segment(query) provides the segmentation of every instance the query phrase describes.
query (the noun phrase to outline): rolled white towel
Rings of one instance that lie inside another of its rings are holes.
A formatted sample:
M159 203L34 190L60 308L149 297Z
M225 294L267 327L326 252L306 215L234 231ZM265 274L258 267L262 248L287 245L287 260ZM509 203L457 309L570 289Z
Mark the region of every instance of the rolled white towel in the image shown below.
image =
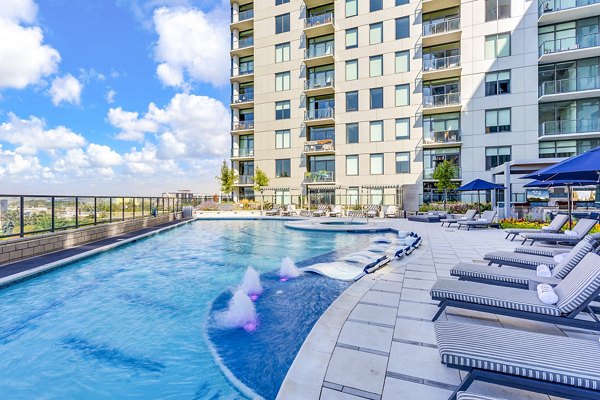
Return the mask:
M578 236L577 232L570 230L566 230L565 233L566 235L575 237Z
M566 254L558 254L553 257L553 258L556 263L560 263L566 256Z
M536 273L538 277L551 277L552 275L549 267L545 264L539 264L536 269Z
M428 215L432 216L435 214L432 212L428 212Z
M546 283L542 283L537 285L538 296L541 302L545 304L552 305L557 303L559 299L551 285Z
M478 221L481 222L486 222L488 221L484 218L479 218Z
M552 230L550 226L542 226L541 229L545 231L550 230Z

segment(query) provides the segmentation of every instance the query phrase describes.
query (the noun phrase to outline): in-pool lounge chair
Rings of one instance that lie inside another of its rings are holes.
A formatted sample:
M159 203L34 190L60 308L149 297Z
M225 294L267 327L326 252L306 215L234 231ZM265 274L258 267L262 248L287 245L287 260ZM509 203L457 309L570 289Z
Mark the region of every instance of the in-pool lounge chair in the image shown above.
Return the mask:
M453 223L457 223L460 221L473 221L476 215L477 215L477 211L475 210L468 210L462 217L458 218L445 218L440 220L442 228L446 222L447 223L449 228Z
M468 231L473 227L477 228L480 227L486 227L484 228L490 227L496 215L496 211L488 210L483 213L482 217L475 220L469 221L457 221L459 230L462 226L466 226Z
M589 219L580 219L572 230L576 234L570 235L563 233L523 233L519 235L524 238L522 244L525 244L528 240L531 241L530 245L532 245L536 242L568 243L575 244L584 238L594 227L598 222L597 220Z
M335 205L332 209L328 214L329 217L341 217L343 214L342 206L340 205Z
M569 274L553 288L559 300L556 304L545 304L539 299L537 291L491 285L482 283L447 279L440 279L435 283L430 292L433 300L440 301L438 313L434 316L433 321L437 319L447 307L453 307L498 314L519 318L527 319L600 331L600 322L590 304L600 293L600 256L589 252L573 269ZM588 312L592 320L575 318L583 311Z
M555 233L559 232L562 228L568 221L568 216L563 214L558 214L551 222L548 226L542 227L542 229L508 229L504 231L507 233L505 240L512 236L511 241L512 241L518 236L522 233Z
M384 213L384 217L387 218L396 218L398 211L397 207L394 205L390 205L388 206L387 206Z
M317 209L316 210L312 212L311 216L315 217L319 217L327 215L326 214L329 210L329 206L325 205L318 205Z
M600 344L597 340L588 340L480 325L442 321L437 321L434 326L438 348L442 363L449 367L467 371L467 374L449 400L455 400L459 392L465 391L476 381L516 388L568 399L587 400L600 399L600 363L598 359ZM458 397L462 400L479 399L476 397Z

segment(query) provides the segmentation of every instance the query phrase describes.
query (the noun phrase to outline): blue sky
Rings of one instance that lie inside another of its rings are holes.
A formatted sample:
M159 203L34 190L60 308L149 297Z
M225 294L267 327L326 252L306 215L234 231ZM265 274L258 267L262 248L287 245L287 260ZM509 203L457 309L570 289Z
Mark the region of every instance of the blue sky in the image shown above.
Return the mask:
M228 156L229 143L228 28L228 1L158 0L2 0L4 5L0 10L0 157L0 193L77 194L151 194L180 189L190 189L204 194L217 191L215 177L220 162Z

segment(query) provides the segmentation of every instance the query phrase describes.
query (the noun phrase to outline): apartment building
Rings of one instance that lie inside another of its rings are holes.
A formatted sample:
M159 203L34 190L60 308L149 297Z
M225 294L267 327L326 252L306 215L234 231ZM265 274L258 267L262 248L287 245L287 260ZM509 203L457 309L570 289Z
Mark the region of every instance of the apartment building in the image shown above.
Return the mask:
M305 195L312 202L398 204L411 211L434 189L433 170L445 159L454 163L457 184L477 178L492 179L490 170L508 161L571 156L599 145L599 123L600 93L598 65L600 54L599 28L600 0L411 0L231 0L232 70L232 164L239 176L236 193L239 198L254 197L252 178L255 168L263 169L270 178L269 191L283 204ZM513 182L512 192L519 192L521 184Z

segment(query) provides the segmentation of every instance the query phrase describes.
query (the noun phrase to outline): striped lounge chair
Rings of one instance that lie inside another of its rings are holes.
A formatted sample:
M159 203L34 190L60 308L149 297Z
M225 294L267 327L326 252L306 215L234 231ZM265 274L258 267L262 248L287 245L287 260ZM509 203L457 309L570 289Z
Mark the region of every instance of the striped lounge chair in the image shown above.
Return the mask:
M265 215L270 216L281 215L285 208L284 206L277 206L270 210L267 210L265 214Z
M453 223L457 223L460 221L473 221L478 211L474 210L468 210L464 215L463 217L459 218L445 218L440 220L441 224L442 228L446 222L449 228Z
M548 257L553 257L560 254L568 253L572 249L569 247L553 247L531 246L517 246L514 250L515 253L536 255Z
M541 229L508 229L504 231L507 233L505 240L512 236L511 241L515 241L513 240L522 233L555 233L559 232L562 228L568 221L568 216L563 214L558 214L551 222L548 226Z
M325 216L329 210L329 206L325 205L318 205L317 209L316 210L312 212L311 216L316 217L318 217Z
M557 397L582 400L600 399L600 364L597 357L600 352L600 343L596 340L587 340L494 327L443 321L437 321L435 325L436 340L442 363L449 367L469 371L449 400L474 398L472 397L458 397L457 394L466 390L475 382L485 382L522 389Z
M474 282L445 279L440 279L435 283L430 292L432 299L440 302L438 313L434 316L433 321L437 320L446 307L454 307L515 317L600 331L600 322L590 304L600 293L600 256L589 252L573 269L569 274L556 285L554 289L558 297L558 301L555 305L544 304L539 300L537 291L508 287L497 286ZM589 313L593 320L575 318L583 311Z
M571 236L564 233L523 233L519 235L524 238L522 245L526 243L528 240L531 241L530 246L537 242L568 243L575 244L584 238L594 227L599 221L592 219L580 219L572 230L578 235L574 236Z
M496 211L490 211L488 210L483 213L482 217L476 220L468 221L457 221L459 230L462 226L466 226L468 231L473 227L477 228L478 227L488 227L492 224L494 219L496 215Z
M378 214L381 208L379 205L369 205L365 210L365 212L364 213L367 218L375 218Z

